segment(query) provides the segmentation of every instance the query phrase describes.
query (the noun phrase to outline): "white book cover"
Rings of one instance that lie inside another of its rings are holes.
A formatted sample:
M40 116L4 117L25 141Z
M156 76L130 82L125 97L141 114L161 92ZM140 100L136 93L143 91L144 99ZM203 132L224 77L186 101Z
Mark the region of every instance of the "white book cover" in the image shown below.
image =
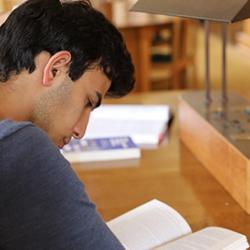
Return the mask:
M125 249L134 250L144 250L148 249L171 250L244 250L248 249L249 245L245 236L241 234L224 228L216 227L209 227L193 233L187 221L175 210L163 202L156 200L152 200L114 219L107 223L108 226L122 243Z
M88 126L85 134L85 138L92 138L99 137L97 138L116 136L130 136L137 145L158 145L163 138L165 134L169 120L171 119L171 113L168 105L102 105L101 107L93 111L91 114Z
M140 158L140 150L138 146L134 143L130 137L125 136L121 137L114 137L102 138L84 139L78 140L72 139L69 144L65 145L61 151L64 156L68 161L72 163L79 162L87 162L104 161Z

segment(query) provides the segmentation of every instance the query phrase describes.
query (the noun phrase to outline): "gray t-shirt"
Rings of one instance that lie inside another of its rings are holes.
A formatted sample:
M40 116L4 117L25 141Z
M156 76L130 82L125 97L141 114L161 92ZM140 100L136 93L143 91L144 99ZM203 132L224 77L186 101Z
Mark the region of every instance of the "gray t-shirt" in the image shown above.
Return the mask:
M69 250L88 249L94 250L95 249L123 249L120 243L108 228L96 211L95 207L88 197L84 190L84 187L68 163L63 157L60 152L52 143L43 131L28 122L16 122L5 120L0 122L0 249L50 250L65 249Z

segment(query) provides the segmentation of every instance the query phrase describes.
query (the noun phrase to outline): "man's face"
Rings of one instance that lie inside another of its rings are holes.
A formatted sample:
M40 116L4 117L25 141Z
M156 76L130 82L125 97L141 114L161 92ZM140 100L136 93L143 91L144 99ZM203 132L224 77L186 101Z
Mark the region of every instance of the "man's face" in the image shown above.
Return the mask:
M100 68L95 68L84 73L81 78L74 82L67 76L65 75L61 78L59 83L48 88L37 100L33 109L31 121L44 130L48 135L55 145L61 148L70 141L71 137L80 138L84 135L88 122L90 113L94 108L100 105L102 99L105 95L110 86L110 81Z

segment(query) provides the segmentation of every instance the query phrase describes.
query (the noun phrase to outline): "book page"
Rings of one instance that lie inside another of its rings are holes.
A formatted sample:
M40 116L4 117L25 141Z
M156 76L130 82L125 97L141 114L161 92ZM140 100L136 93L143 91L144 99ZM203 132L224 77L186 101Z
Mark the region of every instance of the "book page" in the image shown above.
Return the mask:
M157 200L152 200L118 217L107 223L109 227L118 238L126 249L140 250L145 249L149 249L162 244L165 242L178 238L191 232L191 228L180 214L172 208L165 204Z
M168 105L102 105L101 107L93 111L90 116L89 123L86 130L85 138L105 137L118 136L130 136L137 145L157 145L159 142L162 135L166 130L168 122L171 118L171 114L170 109Z
M151 105L137 104L139 105L131 104L122 105L117 104L113 105L109 104L104 104L97 109L95 110L91 113L91 117L96 118L100 118L111 119L115 118L119 120L142 120L161 121L166 122L169 120L170 116L170 109L168 105Z
M247 240L245 236L236 232L227 229L216 227L208 227L192 234L183 237L177 240L170 243L165 244L162 246L153 249L162 250L218 250L243 250L248 249L249 245L248 246Z
M86 130L85 137L87 139L92 138L96 138L120 136L130 136L134 142L138 145L151 144L159 144L160 136L166 131L167 125L166 123L161 121L141 120L134 120L136 121L131 120L121 119L122 120L116 119L95 118L89 120L88 126Z

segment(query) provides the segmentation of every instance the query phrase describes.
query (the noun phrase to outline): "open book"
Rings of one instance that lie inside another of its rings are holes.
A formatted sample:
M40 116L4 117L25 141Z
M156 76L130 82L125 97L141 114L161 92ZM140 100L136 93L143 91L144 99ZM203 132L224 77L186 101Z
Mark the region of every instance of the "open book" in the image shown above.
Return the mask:
M107 137L126 136L130 136L135 143L140 146L154 146L159 144L164 137L168 123L172 117L169 106L165 105L110 105L106 104L95 110L91 114L88 126L85 135L86 139Z
M224 228L216 227L208 227L192 234L191 228L182 216L175 210L164 203L157 200L152 200L114 219L107 223L108 226L122 243L126 249L134 250L153 249L164 250L162 249L171 250L243 250L248 249L249 245L245 236L241 234Z

